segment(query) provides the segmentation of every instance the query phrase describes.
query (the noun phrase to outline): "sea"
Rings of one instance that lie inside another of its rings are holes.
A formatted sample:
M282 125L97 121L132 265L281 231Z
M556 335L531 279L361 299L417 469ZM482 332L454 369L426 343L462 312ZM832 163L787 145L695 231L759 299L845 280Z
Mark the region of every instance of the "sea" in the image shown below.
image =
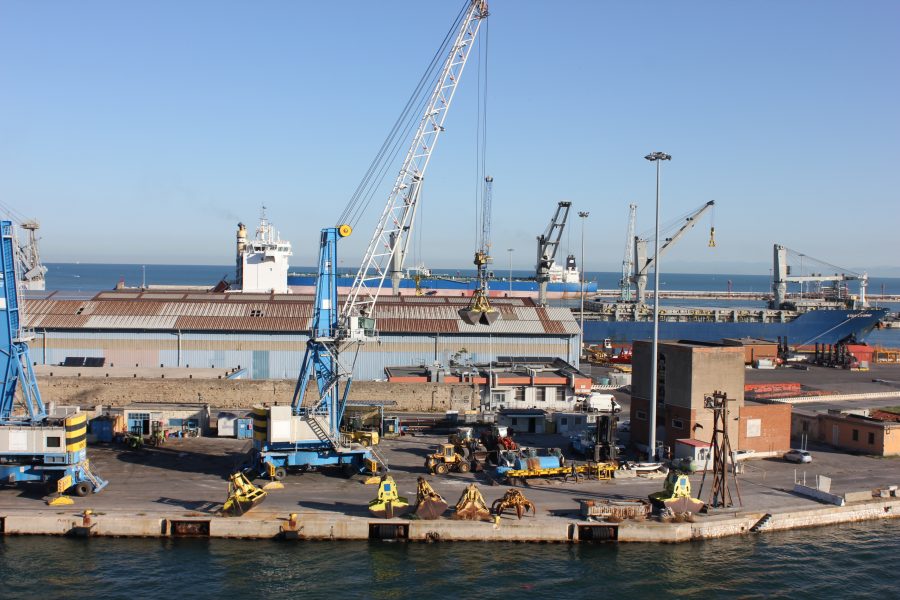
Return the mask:
M580 544L348 542L295 542L181 539L80 539L49 537L0 537L0 598L9 599L96 597L116 599L188 597L193 598L322 598L373 599L430 598L502 599L693 598L797 599L814 598L896 598L895 561L900 549L900 520L889 520L672 544Z
M151 285L214 285L223 279L233 278L234 265L188 265L65 263L47 263L47 289L65 291L74 295L91 295L99 291L112 289L119 283L132 287ZM661 273L660 290L726 291L730 288L734 292L765 292L771 289L770 275L687 274ZM687 300L663 299L660 303L666 306L735 306L744 308L765 308L765 302L753 300ZM869 281L869 294L900 295L900 278L886 278L872 277ZM871 344L894 348L900 347L900 329L874 330L865 341ZM599 289L617 289L620 274L609 272L587 272L586 281L597 281ZM434 274L459 276L475 276L475 270L435 270ZM291 273L313 273L315 267L291 267ZM534 272L512 270L512 278L527 278ZM884 303L884 307L895 313L900 311L900 303ZM568 300L557 300L550 303L574 307L578 301ZM498 276L508 276L505 271Z

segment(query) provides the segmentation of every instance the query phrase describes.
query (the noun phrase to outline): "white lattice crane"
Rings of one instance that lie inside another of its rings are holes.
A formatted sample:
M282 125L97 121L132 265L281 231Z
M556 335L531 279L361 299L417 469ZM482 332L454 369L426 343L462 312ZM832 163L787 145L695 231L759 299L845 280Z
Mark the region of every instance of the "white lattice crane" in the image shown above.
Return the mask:
M629 204L629 214L622 267L622 275L620 281L620 301L627 302L632 301L631 275L634 269L634 237L637 205Z
M345 443L340 434L340 427L352 380L352 369L340 357L359 350L360 344L375 337L375 306L388 271L398 264L394 257L404 255L410 238L422 183L462 73L474 44L481 24L488 14L486 0L470 0L459 14L442 47L449 49L424 108L413 138L347 297L341 304L337 294L337 241L353 233L349 222L364 211L371 196L370 184L382 167L380 161L393 155L393 145L405 128L401 123L417 105L416 96L428 78L426 74L341 217L337 226L324 228L321 233L316 298L311 330L291 407L275 406L259 409L254 415L254 444L257 469L276 479L282 478L290 467L340 466L349 473L362 469L366 460L378 457L374 449L361 448ZM313 407L303 405L310 379L316 380L320 398ZM438 64L439 55L435 55L429 70Z

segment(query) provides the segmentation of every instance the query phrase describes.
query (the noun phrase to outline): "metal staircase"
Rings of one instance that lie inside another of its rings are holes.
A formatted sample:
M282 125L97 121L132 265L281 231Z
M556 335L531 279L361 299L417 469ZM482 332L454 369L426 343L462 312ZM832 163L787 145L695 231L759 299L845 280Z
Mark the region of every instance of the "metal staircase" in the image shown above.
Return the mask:
M757 533L764 529L768 525L774 516L770 513L766 513L757 523L750 528L750 533Z
M317 414L312 413L307 416L306 421L314 433L322 442L326 442L336 449L341 446L340 440L330 435L322 425L319 420Z

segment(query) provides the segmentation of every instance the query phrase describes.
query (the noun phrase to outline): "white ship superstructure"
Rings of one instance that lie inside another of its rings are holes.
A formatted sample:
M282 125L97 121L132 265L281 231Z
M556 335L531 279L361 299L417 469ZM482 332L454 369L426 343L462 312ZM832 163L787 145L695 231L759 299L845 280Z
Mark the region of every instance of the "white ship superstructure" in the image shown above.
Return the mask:
M26 290L45 290L46 286L45 276L48 269L42 264L38 250L38 239L36 233L40 226L37 220L29 220L21 222L20 227L27 232L27 238L18 248L17 256L19 263L21 286Z
M248 240L246 226L242 223L238 223L237 244L236 285L243 293L290 293L287 281L289 258L292 254L291 242L280 239L279 234L268 220L264 206L254 240Z
M549 281L552 283L580 283L580 273L576 263L574 255L569 254L567 258L565 267L554 261L552 265L549 269Z

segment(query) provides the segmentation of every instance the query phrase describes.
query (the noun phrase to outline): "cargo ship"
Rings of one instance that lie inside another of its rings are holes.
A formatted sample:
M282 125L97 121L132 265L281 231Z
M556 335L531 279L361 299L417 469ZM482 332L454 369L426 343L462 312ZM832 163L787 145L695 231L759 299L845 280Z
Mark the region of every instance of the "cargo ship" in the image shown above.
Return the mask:
M842 340L854 339L861 342L887 315L887 309L870 307L866 299L867 275L859 273L792 275L788 262L788 248L775 244L772 290L772 298L767 307L756 308L738 307L661 307L659 317L659 338L714 342L727 338L751 338L771 340L786 337L790 345L834 344ZM646 302L603 302L589 300L585 302L584 339L585 343L601 343L605 340L620 344L653 337L653 307ZM828 287L819 287L813 294L787 294L790 283L803 285L829 283ZM851 294L847 286L848 281L858 281L859 294Z

